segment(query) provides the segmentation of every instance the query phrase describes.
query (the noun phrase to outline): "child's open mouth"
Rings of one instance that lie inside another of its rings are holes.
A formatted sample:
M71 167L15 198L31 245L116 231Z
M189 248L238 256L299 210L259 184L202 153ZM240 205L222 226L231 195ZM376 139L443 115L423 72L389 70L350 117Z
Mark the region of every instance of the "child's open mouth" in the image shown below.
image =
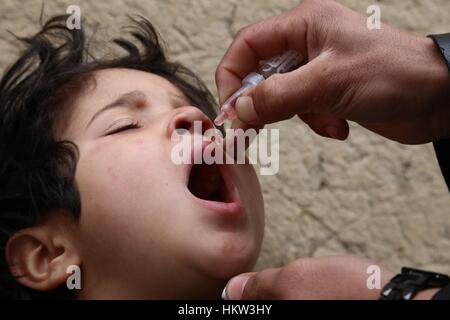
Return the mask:
M226 185L219 168L216 164L209 165L205 164L194 164L191 170L189 178L188 187L189 191L196 197L204 200L222 202L228 203L233 202L232 196Z
M238 213L242 211L239 195L236 187L230 175L229 169L227 165L219 164L194 164L191 168L187 187L190 193L199 201L201 205L213 210L218 211L232 213Z

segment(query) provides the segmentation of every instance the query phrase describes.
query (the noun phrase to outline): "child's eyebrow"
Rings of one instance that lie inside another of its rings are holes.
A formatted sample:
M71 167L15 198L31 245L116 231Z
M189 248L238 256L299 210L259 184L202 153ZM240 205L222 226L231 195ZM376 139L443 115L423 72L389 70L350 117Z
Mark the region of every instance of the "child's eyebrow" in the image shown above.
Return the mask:
M142 91L138 90L136 90L121 95L119 98L108 104L94 114L93 116L86 126L86 130L92 122L102 113L113 108L120 107L126 107L130 105L133 101L145 99L145 95Z
M102 113L113 108L120 107L127 107L133 104L134 101L141 101L146 99L146 95L141 91L139 90L135 90L121 95L121 96L112 102L108 104L94 114L93 116L86 126L86 130L94 120ZM189 104L189 100L182 96L173 92L169 92L169 94L173 100L171 101L176 101Z

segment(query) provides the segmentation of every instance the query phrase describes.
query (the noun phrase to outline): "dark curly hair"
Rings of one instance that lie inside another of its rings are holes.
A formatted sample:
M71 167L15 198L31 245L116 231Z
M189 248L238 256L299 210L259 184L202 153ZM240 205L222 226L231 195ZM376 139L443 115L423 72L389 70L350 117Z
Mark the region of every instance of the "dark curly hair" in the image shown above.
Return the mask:
M167 60L164 50L158 35L151 23L142 17L129 18L133 21L129 29L131 41L123 38L111 40L125 51L125 55L110 59L98 60L90 53L83 28L70 30L66 27L67 15L51 17L34 36L26 38L16 37L26 48L14 64L6 70L0 82L0 299L62 299L75 298L71 291L62 286L54 290L46 292L36 291L19 284L11 273L5 255L5 247L9 238L20 230L37 224L51 211L63 212L77 219L80 214L80 197L74 178L78 154L77 146L72 141L57 141L55 134L58 118L89 81L94 71L109 68L127 68L145 71L164 77L180 89L191 101L196 106L212 119L216 113L215 99L197 76L184 66Z

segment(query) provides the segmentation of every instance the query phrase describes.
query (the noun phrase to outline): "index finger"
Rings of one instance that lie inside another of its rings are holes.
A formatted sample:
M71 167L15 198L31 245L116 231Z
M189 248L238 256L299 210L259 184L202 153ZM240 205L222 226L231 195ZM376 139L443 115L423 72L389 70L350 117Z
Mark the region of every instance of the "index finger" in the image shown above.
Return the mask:
M289 49L294 49L304 54L306 31L305 24L299 16L294 19L286 14L282 14L251 25L240 30L217 67L215 77L218 90L220 103L222 102L241 86L241 80L250 72L256 70L260 61L270 58ZM299 23L291 23L294 21Z

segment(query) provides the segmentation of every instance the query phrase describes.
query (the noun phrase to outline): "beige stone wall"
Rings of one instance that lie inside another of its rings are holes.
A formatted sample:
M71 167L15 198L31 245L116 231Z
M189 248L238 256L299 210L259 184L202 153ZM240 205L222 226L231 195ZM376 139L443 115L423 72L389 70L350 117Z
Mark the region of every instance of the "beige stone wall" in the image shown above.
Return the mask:
M368 256L396 269L404 265L428 268L450 273L450 198L439 171L431 146L403 146L376 136L352 125L350 139L345 144L317 137L297 119L276 125L281 128L281 161L279 175L260 177L265 197L267 218L266 235L261 256L257 268L282 265L297 257L313 255L348 253ZM222 0L159 0L136 1L114 0L110 1L45 1L45 15L64 13L67 4L79 4L90 25L99 24L97 36L101 39L114 35L126 21L125 14L139 13L149 18L158 28L165 39L171 56L195 70L215 93L214 78L215 67L237 30L247 24L281 12L295 5L297 0L256 0L252 1ZM421 34L450 31L450 0L385 0L376 2L381 6L383 21L409 31ZM28 35L36 29L42 1L0 0L0 71L4 69L18 51L13 38L6 30L10 30L20 35ZM374 0L346 0L341 2L361 12Z

